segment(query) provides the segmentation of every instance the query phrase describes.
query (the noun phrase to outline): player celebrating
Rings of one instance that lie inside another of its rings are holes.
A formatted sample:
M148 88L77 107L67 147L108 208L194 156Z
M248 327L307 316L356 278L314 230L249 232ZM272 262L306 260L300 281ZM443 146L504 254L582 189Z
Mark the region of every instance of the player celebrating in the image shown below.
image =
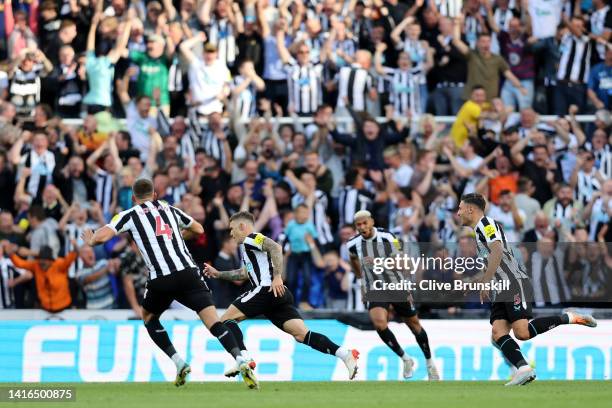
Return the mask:
M282 282L283 260L282 247L273 240L259 233L254 233L254 217L250 212L242 211L231 216L229 225L231 237L239 243L244 267L240 269L228 271L219 271L205 263L204 271L207 277L223 279L234 281L250 279L254 288L238 297L228 308L221 319L234 334L243 353L243 357L248 359L247 352L238 323L245 319L263 315L279 328L292 336L299 342L307 345L320 352L337 356L343 361L349 371L349 379L353 380L357 372L358 351L346 349L335 344L326 336L308 329L294 304L294 297ZM239 371L239 366L224 373L227 377L235 376Z
M511 330L518 340L527 340L563 324L577 324L595 328L598 324L592 316L575 312L567 312L559 316L549 316L532 319L531 304L528 300L532 292L532 287L523 264L513 253L507 242L501 224L493 219L484 215L486 202L483 196L473 192L462 197L458 212L462 225L472 227L476 234L479 254L487 259L487 265L482 282L501 281L510 281L510 297L513 301L496 300L493 293L490 320L492 327L492 339L508 361L517 368L512 380L506 384L507 386L528 384L536 378L535 370L528 365L520 350L519 346L509 334ZM481 302L490 296L488 291L481 291Z
M391 305L396 312L411 330L425 357L429 380L440 380L439 374L432 358L427 333L421 325L415 307L411 301L403 302L366 302L370 318L378 334L385 344L401 358L404 364L403 377L408 378L413 376L414 360L406 354L393 333L388 327L388 310ZM395 249L399 246L399 242L395 235L381 228L376 228L370 212L365 209L354 214L354 221L358 234L347 242L347 248L349 252L352 268L357 277L361 279L366 266L366 262L378 256L382 251L385 256L393 256Z
M176 365L177 373L175 383L177 387L183 385L186 377L191 371L190 366L179 356L159 320L160 315L168 308L172 301L176 300L196 312L204 324L223 346L236 360L239 370L248 386L254 389L257 385L257 380L248 362L243 359L235 338L225 325L220 322L209 290L184 242L184 236L203 234L203 226L182 211L162 201L158 201L151 180L139 179L134 184L132 189L135 206L115 216L110 223L94 232L89 230L84 231L83 238L86 244L93 246L107 242L119 233L128 232L137 244L149 271L149 275L142 305L142 315L145 327L154 343L169 356Z

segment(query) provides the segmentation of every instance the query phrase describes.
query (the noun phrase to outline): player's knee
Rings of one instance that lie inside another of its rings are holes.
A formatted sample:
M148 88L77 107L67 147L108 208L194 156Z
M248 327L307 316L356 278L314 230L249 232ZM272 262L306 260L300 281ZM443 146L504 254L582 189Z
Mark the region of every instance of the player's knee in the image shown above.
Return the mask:
M498 340L502 337L508 334L509 333L505 330L499 328L493 327L492 332L492 340L497 343Z
M388 321L387 323L386 319L373 319L372 322L374 327L376 331L386 330L388 326Z
M292 333L292 334L295 340L300 343L304 343L306 336L307 332L299 331L300 332Z
M142 319L145 325L149 323L155 316L154 314L150 312L143 308L142 309Z
M515 336L518 340L525 341L530 339L530 335L529 330L525 327L518 327L520 328L515 328L514 327L513 332Z
M412 333L420 333L422 329L419 319L415 316L411 317L406 320L406 324L407 324Z

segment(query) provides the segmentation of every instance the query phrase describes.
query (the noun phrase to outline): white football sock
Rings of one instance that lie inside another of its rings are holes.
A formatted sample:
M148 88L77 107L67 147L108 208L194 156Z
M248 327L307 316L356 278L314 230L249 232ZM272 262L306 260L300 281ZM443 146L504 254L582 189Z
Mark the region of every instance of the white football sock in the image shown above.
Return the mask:
M401 358L404 362L405 361L411 360L411 357L406 353L404 353Z
M171 358L173 362L174 362L177 369L177 370L180 369L186 364L184 360L180 357L178 353L175 353Z
M341 359L346 359L349 355L350 351L347 349L343 347L339 347L335 353L335 355Z

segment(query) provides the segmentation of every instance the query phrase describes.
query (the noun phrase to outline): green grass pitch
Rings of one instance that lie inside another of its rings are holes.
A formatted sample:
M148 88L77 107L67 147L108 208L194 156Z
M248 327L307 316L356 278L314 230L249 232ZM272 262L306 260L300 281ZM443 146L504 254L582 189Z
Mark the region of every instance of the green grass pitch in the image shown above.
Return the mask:
M504 387L502 382L364 382L263 382L260 390L250 390L242 383L215 382L201 383L192 382L176 389L172 383L105 383L61 384L76 388L76 402L50 403L0 403L0 406L33 407L51 406L97 408L170 408L174 407L247 408L299 408L352 408L363 407L386 408L396 407L451 408L477 408L481 407L502 408L561 408L568 407L591 408L612 406L612 381L538 381L523 387ZM18 387L34 388L34 384L12 384ZM56 387L60 384L41 384L41 388ZM10 384L0 384L4 388Z

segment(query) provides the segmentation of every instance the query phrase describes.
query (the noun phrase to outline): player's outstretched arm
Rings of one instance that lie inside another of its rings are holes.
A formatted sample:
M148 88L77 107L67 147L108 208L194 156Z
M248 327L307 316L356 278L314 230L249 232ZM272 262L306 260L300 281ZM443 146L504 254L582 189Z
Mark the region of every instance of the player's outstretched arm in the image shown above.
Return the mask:
M268 253L273 267L273 278L270 290L273 292L275 297L282 297L285 291L285 287L282 279L283 271L283 261L282 246L270 238L265 236L262 246L262 250Z
M248 279L248 274L244 268L237 269L233 270L223 271L219 271L215 268L208 264L204 263L204 275L209 278L222 279L232 281L242 281Z
M82 238L85 243L90 246L94 246L105 243L111 239L116 235L116 231L111 228L107 226L104 226L94 232L93 230L89 229L85 230L82 234Z

